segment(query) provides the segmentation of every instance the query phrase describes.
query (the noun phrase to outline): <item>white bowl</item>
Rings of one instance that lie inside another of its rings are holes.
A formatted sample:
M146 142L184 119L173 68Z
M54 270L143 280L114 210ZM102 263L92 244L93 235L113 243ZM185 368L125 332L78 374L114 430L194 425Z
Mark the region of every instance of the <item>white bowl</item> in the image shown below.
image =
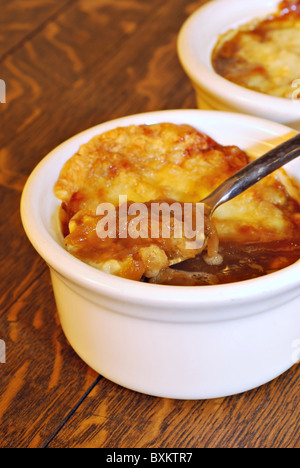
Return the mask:
M249 116L211 111L188 110L154 112L127 117L105 123L85 131L62 144L41 161L29 178L22 195L21 210L23 225L32 244L50 268L55 297L62 327L69 342L84 361L103 376L123 386L144 393L156 396L183 399L202 399L227 396L254 388L278 376L293 365L293 345L300 337L300 298L299 294L300 270L299 262L283 270L264 277L229 285L194 287L166 286L133 281L116 277L99 271L75 258L64 249L56 214L60 203L53 194L53 187L65 162L76 152L79 146L98 134L118 126L167 122L190 124L223 144L235 144L257 155L266 151L276 143L291 136L291 130L281 125ZM300 160L295 160L286 167L300 179Z
M244 113L272 120L277 122L286 124L300 131L300 100L285 99L264 94L241 87L223 78L214 71L211 61L212 52L218 40L219 35L246 23L256 18L263 18L276 11L280 0L245 0L241 1L231 0L213 0L199 9L187 19L180 31L178 39L178 54L182 65L190 79L195 89L199 108Z

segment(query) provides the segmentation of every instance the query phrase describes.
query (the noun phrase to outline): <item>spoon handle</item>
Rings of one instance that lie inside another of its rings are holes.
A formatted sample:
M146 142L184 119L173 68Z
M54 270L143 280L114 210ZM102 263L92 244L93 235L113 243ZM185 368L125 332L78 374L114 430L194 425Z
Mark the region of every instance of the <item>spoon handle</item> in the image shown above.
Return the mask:
M276 170L299 156L300 156L300 134L297 134L296 136L279 145L247 165L223 183L205 199L201 201L210 207L212 212L220 205L234 198L265 177Z

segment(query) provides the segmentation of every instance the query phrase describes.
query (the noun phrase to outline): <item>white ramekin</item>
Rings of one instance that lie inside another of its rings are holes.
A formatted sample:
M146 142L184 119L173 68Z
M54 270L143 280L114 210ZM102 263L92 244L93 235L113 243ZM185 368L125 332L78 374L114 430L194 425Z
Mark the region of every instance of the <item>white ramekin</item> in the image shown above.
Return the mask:
M257 156L294 133L287 127L250 116L210 111L188 110L151 112L127 117L102 124L77 135L59 146L40 162L27 181L21 200L21 214L24 227L30 241L50 268L54 292L62 327L69 342L81 358L96 371L112 381L133 390L156 396L183 399L202 399L226 396L245 391L269 381L294 365L295 345L300 337L300 298L299 294L300 274L300 261L283 270L261 278L228 285L197 287L166 286L142 283L116 277L97 270L73 257L64 248L56 217L59 204L53 193L53 187L65 162L77 151L79 146L95 135L118 126L167 122L190 124L223 144L235 144ZM300 180L300 161L296 160L286 166L288 170Z
M213 0L200 8L183 24L178 37L178 54L182 65L193 85L196 92L198 107L204 109L227 111L244 113L272 120L277 122L286 124L300 131L300 99L291 100L263 94L239 86L221 77L214 71L211 61L212 52L220 34L244 24L256 18L263 18L276 11L280 0L245 0L241 1L231 0Z

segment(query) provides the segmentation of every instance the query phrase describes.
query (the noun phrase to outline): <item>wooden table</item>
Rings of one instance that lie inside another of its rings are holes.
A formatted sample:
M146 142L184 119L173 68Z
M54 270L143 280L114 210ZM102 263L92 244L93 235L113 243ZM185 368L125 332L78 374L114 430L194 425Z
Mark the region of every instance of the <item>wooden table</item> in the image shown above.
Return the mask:
M99 376L76 355L61 332L47 267L31 246L22 229L19 211L20 195L26 179L36 164L52 149L71 136L93 125L125 115L154 110L177 108L196 108L194 92L177 58L176 43L178 32L184 20L205 1L197 0L47 0L0 0L0 78L6 82L6 103L0 103L0 124L1 276L1 301L0 341L2 352L0 398L0 447L13 448L166 448L272 448L299 448L299 364L275 380L257 389L236 396L205 401L186 401L156 398L127 390Z

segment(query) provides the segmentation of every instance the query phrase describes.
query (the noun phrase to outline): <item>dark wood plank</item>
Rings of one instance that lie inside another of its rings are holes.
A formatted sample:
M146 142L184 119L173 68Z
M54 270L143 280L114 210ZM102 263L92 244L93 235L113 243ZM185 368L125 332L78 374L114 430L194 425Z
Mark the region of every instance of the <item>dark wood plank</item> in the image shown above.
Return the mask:
M97 378L97 374L85 365L78 357L66 341L60 326L52 293L49 273L46 269L14 303L8 310L1 314L1 325L0 338L6 343L6 363L0 364L1 382L0 415L0 446L8 448L19 448L40 447L77 403Z
M296 366L270 383L246 393L226 398L198 401L186 401L156 398L136 393L122 388L104 379L100 381L70 420L50 443L48 447L57 448L63 446L71 448L182 448L299 448L299 387L300 367Z
M7 83L7 104L0 106L0 117L3 123L0 129L2 145L0 152L0 171L28 175L39 160L58 144L79 131L106 120L128 114L160 109L196 107L194 92L177 58L176 45L178 31L186 15L186 7L181 0L173 0L173 9L171 13L168 5L157 0L143 3L136 1L126 2L119 11L115 5L113 12L109 2L80 2L61 15L57 21L49 24L20 50L3 62L3 77ZM99 5L93 12L90 6L87 13L87 5ZM149 41L150 37L159 39L159 42Z
M69 4L70 0L42 0L24 0L21 2L18 0L0 0L0 60L12 53L25 41L37 31L42 28L49 18L53 18Z

